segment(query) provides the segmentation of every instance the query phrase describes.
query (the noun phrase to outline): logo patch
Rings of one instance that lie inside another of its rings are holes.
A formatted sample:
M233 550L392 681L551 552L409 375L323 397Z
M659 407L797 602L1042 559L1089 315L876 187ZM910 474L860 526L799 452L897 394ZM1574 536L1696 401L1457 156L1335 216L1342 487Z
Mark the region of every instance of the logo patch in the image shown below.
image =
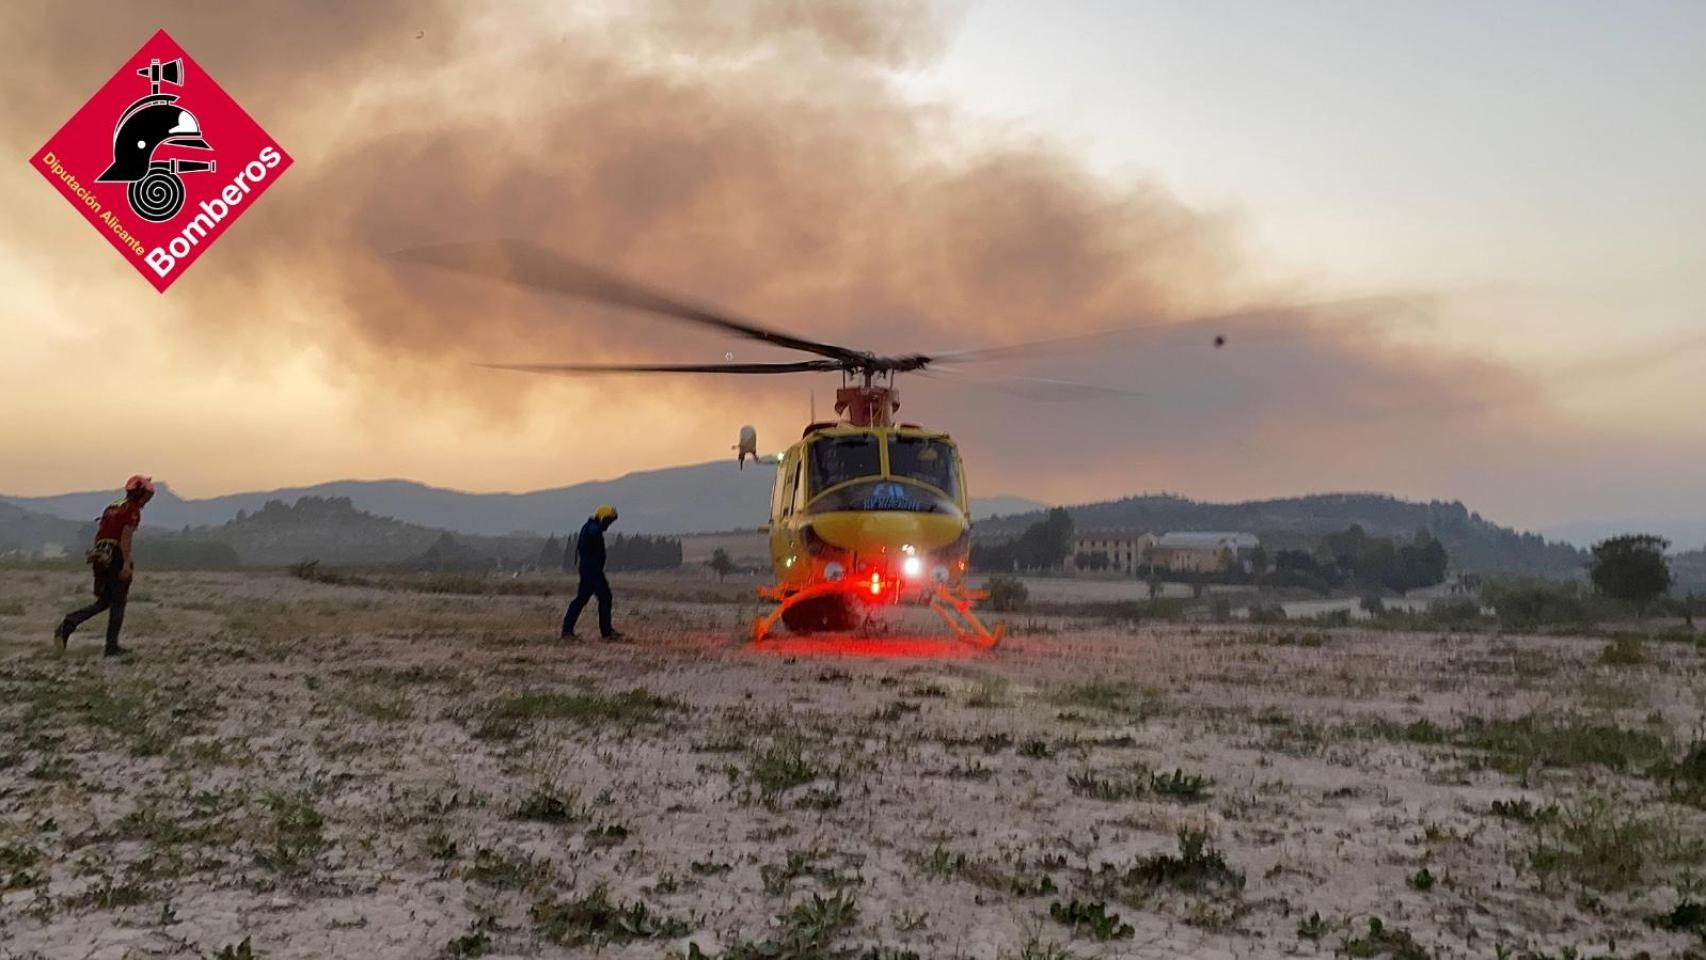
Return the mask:
M291 158L162 30L149 39L31 159L32 163L158 291L164 292L291 165Z
M880 483L871 489L863 503L864 509L875 511L907 511L918 512L924 510L924 504L910 494L904 485L893 483Z

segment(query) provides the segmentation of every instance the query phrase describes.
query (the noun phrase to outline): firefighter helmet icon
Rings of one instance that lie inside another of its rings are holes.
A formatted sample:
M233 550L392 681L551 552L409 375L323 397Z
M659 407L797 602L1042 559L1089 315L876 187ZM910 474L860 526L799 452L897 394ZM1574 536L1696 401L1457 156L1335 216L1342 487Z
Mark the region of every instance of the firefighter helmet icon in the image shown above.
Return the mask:
M163 63L157 59L135 72L150 79L150 94L133 102L120 117L114 132L113 161L96 182L127 182L127 199L132 210L147 221L162 222L173 218L184 205L185 193L179 174L212 171L217 167L213 160L154 159L155 151L162 145L199 150L212 150L195 115L177 105L178 95L161 93L161 83L182 86L184 81L182 58Z

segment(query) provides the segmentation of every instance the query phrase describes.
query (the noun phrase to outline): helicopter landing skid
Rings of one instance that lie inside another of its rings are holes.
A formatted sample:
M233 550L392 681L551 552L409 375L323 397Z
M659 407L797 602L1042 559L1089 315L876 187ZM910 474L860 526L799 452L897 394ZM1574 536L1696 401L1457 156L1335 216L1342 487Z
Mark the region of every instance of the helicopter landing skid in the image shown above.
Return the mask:
M1006 623L997 623L993 631L986 627L971 610L971 603L987 596L985 592L966 591L958 595L950 592L946 587L938 586L929 605L943 620L957 639L986 649L996 646L1005 634Z

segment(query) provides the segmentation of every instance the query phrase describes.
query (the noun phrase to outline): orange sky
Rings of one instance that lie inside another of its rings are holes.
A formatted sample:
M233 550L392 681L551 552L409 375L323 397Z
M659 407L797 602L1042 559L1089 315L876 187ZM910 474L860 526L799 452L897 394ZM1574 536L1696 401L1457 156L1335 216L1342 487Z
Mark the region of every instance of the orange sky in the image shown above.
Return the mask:
M1402 294L1407 302L1292 316L1215 352L1199 336L1155 337L1002 371L1101 382L1143 392L1144 400L1040 405L962 385L903 380L905 413L962 438L976 491L1072 501L1161 489L1218 499L1351 489L1466 501L1496 519L1529 524L1657 511L1696 516L1706 445L1692 411L1706 393L1646 331L1560 350L1572 324L1602 326L1603 307L1560 314L1551 338L1484 349L1474 333L1512 315L1499 292L1430 289L1427 263L1383 289L1346 289L1318 259L1298 270L1243 213L1186 203L1138 152L1119 175L1039 128L996 125L949 93L920 98L915 81L950 59L961 18L915 3L659 2L603 13L508 7L503 22L472 19L457 4L394 3L243 8L120 4L93 18L56 4L26 3L0 52L31 75L0 106L0 129L18 160L0 170L10 215L0 227L0 492L26 495L106 487L141 469L192 496L354 477L402 477L472 490L522 490L725 456L743 422L770 448L797 435L813 389L825 408L834 379L563 381L476 369L471 361L769 359L775 352L626 315L400 267L375 254L408 243L517 235L813 337L896 351L974 346L1173 320L1227 308L1355 293ZM296 157L296 166L165 295L157 295L23 161L154 29L163 26ZM1414 189L1392 202L1413 210Z

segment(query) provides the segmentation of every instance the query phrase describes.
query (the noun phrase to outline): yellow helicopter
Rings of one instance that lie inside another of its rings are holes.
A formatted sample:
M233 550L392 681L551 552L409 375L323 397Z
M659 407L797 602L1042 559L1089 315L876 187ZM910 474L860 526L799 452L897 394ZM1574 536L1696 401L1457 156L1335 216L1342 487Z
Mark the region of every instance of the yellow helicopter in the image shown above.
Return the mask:
M989 629L971 609L985 594L966 585L971 525L967 480L957 444L948 434L895 420L901 404L894 376L1076 340L1080 337L954 353L885 355L802 338L666 295L521 241L507 240L440 245L400 251L397 258L679 320L814 356L810 359L769 362L594 364L482 364L491 368L568 375L636 373L763 375L835 371L842 378L834 404L837 420L808 423L800 439L778 455L759 456L755 430L744 426L736 446L741 467L748 457L777 466L768 531L776 584L759 592L777 605L753 623L752 640L763 641L779 621L797 635L852 629L871 608L908 604L926 606L940 616L956 638L983 647L995 646L1004 634L1004 623ZM1131 394L1111 388L1041 378L1002 376L998 380L1092 396Z

